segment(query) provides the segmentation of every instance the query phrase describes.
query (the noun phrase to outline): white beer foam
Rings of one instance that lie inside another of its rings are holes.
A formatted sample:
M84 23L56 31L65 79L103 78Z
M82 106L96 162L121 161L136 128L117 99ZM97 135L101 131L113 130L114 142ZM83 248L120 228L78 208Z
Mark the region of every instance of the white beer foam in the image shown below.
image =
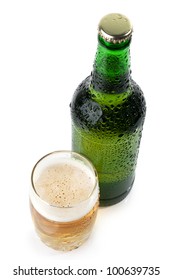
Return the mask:
M62 222L66 222L76 220L81 218L88 213L89 213L96 203L98 199L99 191L98 185L95 186L96 182L95 173L90 168L80 161L72 158L64 159L60 158L58 164L51 160L48 164L49 168L45 167L41 161L37 168L37 172L35 172L33 180L36 191L31 186L30 196L31 202L36 210L42 215L46 218L50 220Z

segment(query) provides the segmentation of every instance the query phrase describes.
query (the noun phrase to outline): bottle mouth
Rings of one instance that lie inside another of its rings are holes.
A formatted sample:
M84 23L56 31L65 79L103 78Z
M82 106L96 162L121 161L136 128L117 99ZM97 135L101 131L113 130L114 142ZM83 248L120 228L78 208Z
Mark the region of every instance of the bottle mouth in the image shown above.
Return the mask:
M112 13L105 16L100 20L98 28L98 33L101 38L105 41L109 43L115 44L124 42L129 40L131 37L133 29L132 25L129 19L124 15L117 13Z
M101 45L110 49L111 50L119 50L127 48L130 44L131 42L131 36L125 40L121 41L117 41L116 43L114 42L108 41L106 40L98 34L98 40Z

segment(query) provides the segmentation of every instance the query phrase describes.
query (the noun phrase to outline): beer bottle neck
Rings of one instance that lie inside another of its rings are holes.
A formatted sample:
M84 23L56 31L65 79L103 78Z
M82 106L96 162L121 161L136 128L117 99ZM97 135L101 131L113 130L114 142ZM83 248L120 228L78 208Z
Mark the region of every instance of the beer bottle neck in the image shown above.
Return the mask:
M125 92L129 88L130 80L130 39L123 42L114 44L104 41L104 39L99 36L98 39L98 46L94 63L93 68L91 80L91 86L94 90L105 93L120 93Z

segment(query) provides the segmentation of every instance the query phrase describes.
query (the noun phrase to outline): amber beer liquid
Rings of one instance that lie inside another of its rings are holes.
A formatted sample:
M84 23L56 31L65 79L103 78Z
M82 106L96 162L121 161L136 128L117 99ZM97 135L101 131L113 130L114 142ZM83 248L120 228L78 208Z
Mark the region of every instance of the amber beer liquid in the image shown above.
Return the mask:
M70 152L56 152L48 155L40 160L35 166L32 173L32 185L30 195L30 205L32 217L37 234L44 243L54 249L66 251L74 249L83 244L90 234L95 221L98 207L98 193L97 175L91 164L85 159L76 153Z

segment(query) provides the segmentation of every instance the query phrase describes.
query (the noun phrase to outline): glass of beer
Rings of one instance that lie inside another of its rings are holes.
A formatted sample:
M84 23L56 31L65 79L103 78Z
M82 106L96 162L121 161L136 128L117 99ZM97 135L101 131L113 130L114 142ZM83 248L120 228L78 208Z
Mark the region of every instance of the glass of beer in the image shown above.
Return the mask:
M97 173L94 167L90 161L81 155L71 151L57 151L46 155L39 160L35 165L32 171L31 177L30 200L30 205L31 213L37 234L44 243L54 249L64 251L69 251L79 247L81 245L88 239L95 221L99 203L99 190Z

